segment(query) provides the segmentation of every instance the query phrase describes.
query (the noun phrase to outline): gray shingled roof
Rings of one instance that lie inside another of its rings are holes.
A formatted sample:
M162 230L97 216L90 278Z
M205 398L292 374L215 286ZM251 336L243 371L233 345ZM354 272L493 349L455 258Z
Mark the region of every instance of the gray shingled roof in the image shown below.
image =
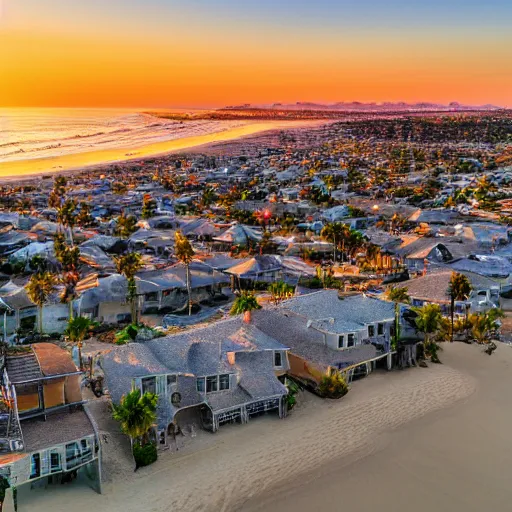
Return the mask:
M49 414L44 418L25 420L21 424L25 446L27 452L42 450L64 443L74 441L87 436L94 434L94 429L88 417L82 408L73 412L68 411L54 414Z
M278 340L290 348L290 352L305 359L327 367L332 366L341 368L377 357L377 349L372 345L360 345L350 349L338 350L331 349L325 345L323 334L317 330L307 326L307 318L283 309L275 308L253 312L253 324L264 332L271 333Z
M394 307L392 303L383 301L362 295L350 296L340 299L336 290L323 290L318 292L296 297L282 303L278 308L291 311L313 321L320 329L334 333L344 333L362 329L365 325L390 319L394 317Z

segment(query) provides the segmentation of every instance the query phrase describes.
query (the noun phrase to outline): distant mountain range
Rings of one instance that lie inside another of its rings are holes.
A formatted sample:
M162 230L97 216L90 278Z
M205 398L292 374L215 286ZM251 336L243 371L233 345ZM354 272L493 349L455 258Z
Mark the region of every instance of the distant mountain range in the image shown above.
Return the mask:
M447 105L427 102L412 103L398 102L371 103L355 102L339 102L332 104L321 104L309 102L298 102L294 104L287 104L277 103L270 105L254 105L248 104L224 107L227 109L252 109L287 110L323 110L354 112L359 112L414 111L464 111L481 110L485 111L494 110L500 110L503 108L489 104L477 106L461 104L457 102L452 102Z

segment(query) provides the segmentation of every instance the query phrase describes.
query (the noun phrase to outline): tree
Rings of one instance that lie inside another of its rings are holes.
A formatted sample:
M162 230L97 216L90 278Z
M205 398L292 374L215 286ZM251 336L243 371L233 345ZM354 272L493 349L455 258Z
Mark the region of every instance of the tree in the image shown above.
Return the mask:
M116 266L118 273L122 274L127 280L128 288L127 299L131 307L131 317L132 323L137 324L137 312L136 303L137 291L135 277L136 273L143 267L141 254L132 252L115 259Z
M145 194L143 200L143 205L141 214L143 219L147 219L151 218L155 216L156 206L156 202L149 194Z
M91 214L91 209L88 203L84 202L80 202L80 209L78 214L76 218L76 224L83 228L89 227L95 224L95 221Z
M348 225L340 222L326 224L321 232L321 236L329 242L333 243L335 251L338 249L345 255L352 257L355 253L365 245L365 241L363 236L359 231L351 229ZM336 261L336 254L333 255Z
M73 300L77 298L76 287L80 279L79 269L80 251L79 246L70 247L66 245L63 233L57 233L54 238L54 251L57 259L61 265L62 273L61 282L65 285L60 295L61 302L69 304L69 319L73 319Z
M200 206L204 209L208 208L209 206L217 200L217 196L214 189L211 187L206 187L203 191L200 202Z
M135 216L131 215L126 215L124 210L116 220L115 234L123 238L127 238L137 230L137 220Z
M175 255L179 261L185 265L186 273L186 283L188 298L188 309L189 317L192 313L191 286L190 265L195 253L189 241L182 232L179 230L175 232Z
M66 177L58 176L54 180L54 188L50 194L48 202L49 206L56 209L60 208L64 199L65 194L66 190L67 181Z
M449 285L447 292L450 298L451 332L450 337L450 341L453 342L454 324L455 301L464 301L468 298L471 291L471 285L469 279L463 274L456 272L452 272Z
M83 341L91 330L95 325L95 323L86 317L79 316L69 320L68 325L66 329L64 334L68 336L69 340L76 345L78 349L80 370L84 369L83 368L82 353L82 349Z
M142 445L148 443L148 434L155 423L157 418L156 412L158 400L158 395L147 392L142 395L140 389L136 389L122 397L120 404L116 405L113 404L113 418L120 423L122 432L130 437L131 441L140 440Z
M127 186L122 182L120 182L116 181L118 182L113 182L112 186L112 190L114 194L119 195L123 195L125 194L127 190Z
M56 289L57 280L55 275L49 272L42 272L33 274L26 286L27 295L32 302L38 306L38 330L41 335L43 332L43 306L47 303L50 296Z
M406 287L393 286L388 289L386 294L388 299L393 302L395 306L394 309L395 316L394 343L395 349L398 348L399 341L400 337L400 303L410 303L410 298L407 291Z
M424 334L424 341L425 353L431 356L432 362L439 362L437 355L438 345L433 341L433 337L441 327L443 319L440 306L436 304L425 304L424 306L416 308L412 308L417 314L415 321L417 330Z
M254 294L250 292L246 291L242 291L237 297L234 302L230 311L230 315L235 315L244 314L244 320L246 323L250 323L251 317L251 312L254 310L261 309L261 306L258 302Z
M71 246L74 243L73 238L73 229L76 224L76 205L75 201L67 199L58 209L57 214L57 221L63 226L68 229L70 240Z
M500 326L499 319L505 316L503 311L497 307L483 313L478 313L470 315L468 322L471 326L471 333L478 343L488 343L494 330L495 332Z
M268 290L271 295L272 301L276 304L292 296L294 292L294 287L282 281L278 281L273 283L269 286Z

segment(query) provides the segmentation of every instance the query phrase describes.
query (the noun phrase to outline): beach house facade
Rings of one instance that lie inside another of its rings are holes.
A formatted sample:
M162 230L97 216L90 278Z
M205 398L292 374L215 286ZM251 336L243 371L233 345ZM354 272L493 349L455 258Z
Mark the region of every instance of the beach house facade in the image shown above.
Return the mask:
M107 386L114 404L120 402L123 396L134 388L146 392L156 393L159 399L158 404L156 432L161 444L167 444L170 433L196 426L215 432L222 425L229 422L246 423L251 417L266 412L273 412L283 418L286 414L285 397L288 391L278 378L289 370L288 348L252 325L243 323L242 318L234 318L184 333L152 340L143 344L132 343L104 355L102 362Z

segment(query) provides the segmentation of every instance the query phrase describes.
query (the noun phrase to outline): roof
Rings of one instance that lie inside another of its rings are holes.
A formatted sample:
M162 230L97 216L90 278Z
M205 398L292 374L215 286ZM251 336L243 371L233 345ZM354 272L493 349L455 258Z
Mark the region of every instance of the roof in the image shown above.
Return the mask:
M360 345L353 348L341 350L335 350L326 346L323 335L320 331L308 327L307 319L303 317L279 308L253 311L253 323L261 330L272 335L278 340L289 347L291 353L326 367L331 366L341 368L371 359L377 355L377 349L372 345Z
M260 353L266 351L271 356L273 350L285 350L286 347L251 324L245 324L239 316L203 327L177 334L151 340L143 344L133 343L113 349L103 356L103 365L107 386L114 402L119 402L123 395L130 390L133 378L151 375L178 374L197 377L245 371L248 376L250 370L238 366L238 361L253 361L258 364L258 368L267 363L271 369L260 375L261 380L271 379L276 380L273 370L272 359L261 360L256 356L252 359L244 358L241 353ZM238 391L233 390L229 398L212 396L211 400L216 403L223 400L234 406L234 400L240 398ZM227 352L236 352L236 363L234 367L227 360ZM260 386L271 386L262 382ZM210 403L210 394L207 399Z
M9 379L13 384L19 383L24 381L37 379L43 377L39 363L33 351L24 354L9 356L6 357L6 367Z
M78 440L86 436L94 435L94 429L87 415L83 409L79 409L75 411L67 410L69 411L53 414L47 414L44 418L40 418L22 421L23 437L26 451L31 452L41 450L65 443Z
M49 376L77 372L77 368L70 355L67 351L51 343L38 343L36 344L30 345L39 363L43 376Z
M248 240L256 241L260 241L262 236L258 231L251 227L239 224L236 224L228 229L220 235L213 238L213 240L232 244L237 245L246 245Z
M340 298L337 290L321 290L321 291L299 296L283 302L278 307L292 312L313 321L315 326L322 330L334 333L342 333L361 330L365 325L394 318L394 304L366 296L362 294Z

